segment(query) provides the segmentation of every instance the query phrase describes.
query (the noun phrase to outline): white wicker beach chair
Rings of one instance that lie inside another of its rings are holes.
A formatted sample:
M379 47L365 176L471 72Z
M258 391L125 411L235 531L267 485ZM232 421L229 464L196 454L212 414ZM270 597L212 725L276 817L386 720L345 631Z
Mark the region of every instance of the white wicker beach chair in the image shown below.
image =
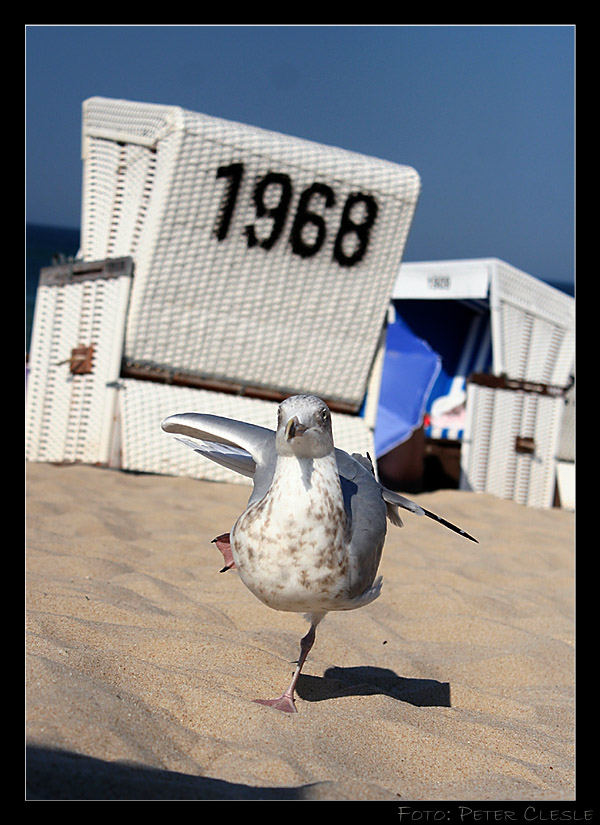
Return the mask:
M26 458L35 461L110 464L111 456L126 316L132 275L132 258L123 258L99 263L74 262L42 270L37 292L27 375L26 408Z
M291 393L314 393L327 400L338 421L340 447L362 450L372 445L385 316L419 193L420 178L412 168L173 107L94 97L83 104L83 183L80 257L87 262L130 256L135 265L126 320L115 439L119 438L122 467L157 472L181 472L198 475L162 450L183 451L163 435L158 424L166 414L187 410L217 412L274 426L276 403ZM215 468L193 456L204 471L213 473Z
M453 375L445 369L443 379L438 381L428 401L429 423L425 431L431 439L455 439L460 441L461 488L487 492L533 506L550 507L554 500L558 440L565 408L565 397L574 367L574 298L498 259L484 259L422 262L403 264L393 293L407 319L411 317L411 301L456 301L465 304L471 314L461 313L461 317L472 319L461 329L452 328L453 313L443 313L447 326L441 338L453 346L464 341ZM455 419L459 424L445 424L443 412L447 409L461 413L445 417L449 421Z
M560 434L566 407L565 400L574 370L574 302L573 298L499 260L493 260L490 281L490 307L493 345L493 374L501 378L500 382L483 382L476 377L468 386L466 424L461 450L461 488L491 493L530 506L552 507L555 493Z

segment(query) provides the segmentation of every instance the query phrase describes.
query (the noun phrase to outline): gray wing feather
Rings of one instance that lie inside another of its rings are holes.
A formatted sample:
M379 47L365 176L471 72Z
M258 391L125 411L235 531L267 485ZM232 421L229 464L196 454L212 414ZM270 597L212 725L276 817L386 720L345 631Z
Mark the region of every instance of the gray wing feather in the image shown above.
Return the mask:
M386 505L382 496L381 488L373 473L371 462L358 455L352 456L336 448L336 456L346 511L350 521L351 537L348 549L350 557L354 562L356 567L358 583L357 589L361 592L372 585L378 568L385 540L387 527L386 518Z
M227 468L250 478L254 477L256 469L256 463L250 454L246 451L220 443L212 443L194 439L190 436L174 436L177 441L187 446L204 457Z
M249 502L260 500L270 488L276 463L275 434L273 430L237 420L208 414L184 413L169 416L161 424L163 430L171 434L203 456L248 477L253 478L254 489ZM336 449L336 457L347 512L353 526L352 551L360 558L363 549L384 541L386 529L386 515L396 526L403 526L397 508L401 507L415 514L430 518L472 541L478 541L465 531L400 494L383 487L375 478L371 460L357 454L351 455L340 449Z
M170 416L161 423L162 429L200 454L221 465L253 479L255 487L249 501L260 500L269 489L273 475L276 461L275 434L273 430L248 423L215 415L196 413L182 413Z
M385 502L388 519L397 526L402 526L402 521L398 513L398 506L420 516L425 516L437 522L460 535L476 543L478 540L460 528L443 518L421 506L402 495L383 486L374 478L370 458L366 458L357 454L349 455L340 450L336 450L336 454L340 471L340 477L344 475L348 478L367 478L371 475L371 484L366 479L361 486L361 496L366 496L368 501L367 506L373 506L374 499L378 494ZM371 488L377 489L377 493L371 492Z
M167 433L185 435L204 441L218 443L240 448L251 454L255 461L262 460L265 449L274 436L272 430L248 423L210 414L192 413L181 413L167 417L161 424L162 429Z
M382 486L381 488L383 497L387 504L392 506L401 507L420 516L424 515L429 518L436 521L449 529L478 544L478 540L465 531L434 513L422 507L409 499L394 491L392 491Z

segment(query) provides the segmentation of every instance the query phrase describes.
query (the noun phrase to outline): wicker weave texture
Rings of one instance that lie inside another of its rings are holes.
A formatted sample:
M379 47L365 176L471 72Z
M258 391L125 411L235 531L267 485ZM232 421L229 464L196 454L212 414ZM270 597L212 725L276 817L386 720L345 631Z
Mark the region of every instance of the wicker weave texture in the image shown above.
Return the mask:
M358 408L364 396L367 380L419 193L420 179L413 169L339 149L171 107L94 98L84 103L84 181L81 249L84 256L134 255L136 267L124 352L129 363L284 392L311 392Z
M32 331L26 401L26 456L29 461L107 463L110 453L116 403L116 391L114 383L119 378L126 312L131 280L129 275L117 278L84 280L59 286L40 285L38 289ZM93 345L92 372L85 374L72 374L69 365L74 347Z
M467 419L461 451L461 488L481 492L486 492L501 498L510 499L524 505L547 508L553 505L556 472L555 461L565 401L560 397L545 396L538 393L507 390L468 384ZM517 439L530 439L534 451L520 451L517 447Z
M494 332L494 373L524 380L551 384L563 387L568 385L574 362L574 302L573 298L528 275L501 261L496 261L491 285L492 321Z
M128 470L243 484L249 484L250 480L203 457L177 442L160 429L160 422L169 415L182 412L202 412L245 421L273 429L276 425L277 403L197 389L159 384L131 379L122 380L119 396L120 437L121 445L121 467ZM361 417L332 413L332 422L335 444L347 451L374 454L372 434Z

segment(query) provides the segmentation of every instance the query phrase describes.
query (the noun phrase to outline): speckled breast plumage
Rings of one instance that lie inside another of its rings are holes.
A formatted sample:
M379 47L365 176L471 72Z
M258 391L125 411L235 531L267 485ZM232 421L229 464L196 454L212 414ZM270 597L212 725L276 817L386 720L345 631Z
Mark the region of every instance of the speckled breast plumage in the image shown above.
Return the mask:
M302 612L325 610L348 609L353 596L351 561L347 552L350 530L337 473L332 471L333 455L322 459L279 458L272 486L262 500L250 506L237 521L231 533L231 544L236 566L245 585L265 604L279 610Z

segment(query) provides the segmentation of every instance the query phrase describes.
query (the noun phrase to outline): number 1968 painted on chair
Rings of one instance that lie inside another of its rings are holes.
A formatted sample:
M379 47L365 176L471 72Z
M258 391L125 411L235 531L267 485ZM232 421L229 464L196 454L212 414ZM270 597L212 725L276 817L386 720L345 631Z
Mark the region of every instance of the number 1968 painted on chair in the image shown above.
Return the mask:
M352 267L362 260L368 248L371 231L377 217L378 205L373 195L355 192L348 195L344 204L333 248L333 257L341 267ZM270 171L256 182L252 197L257 218L271 218L270 232L266 237L258 238L255 224L249 224L244 228L248 247L259 246L266 250L271 250L282 236L294 190L291 179L287 174ZM333 207L336 202L336 195L332 188L324 183L315 182L301 192L289 235L289 241L293 253L303 258L309 258L317 254L323 246L327 233L327 223L322 214L312 210L315 198L319 198L325 210ZM215 227L214 233L218 241L224 241L228 236L244 172L244 165L240 162L217 168L216 177L228 180L228 185L225 189ZM266 205L265 200L268 188L272 198L273 188L278 188L278 198L273 205ZM361 220L356 221L353 216L354 209L361 205ZM350 252L344 242L347 236L354 236ZM309 239L303 236L303 231L308 225L312 229Z

